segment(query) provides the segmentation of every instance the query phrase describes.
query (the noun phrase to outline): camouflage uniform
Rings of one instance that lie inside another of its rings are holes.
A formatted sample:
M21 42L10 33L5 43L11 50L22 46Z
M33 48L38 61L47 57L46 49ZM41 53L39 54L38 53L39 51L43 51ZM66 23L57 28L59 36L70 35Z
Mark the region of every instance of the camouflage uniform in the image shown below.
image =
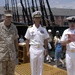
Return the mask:
M14 74L15 62L16 56L16 52L15 48L14 41L18 36L18 33L16 28L15 25L11 24L10 28L8 29L4 24L4 22L1 22L0 25L0 75L14 75L13 72Z

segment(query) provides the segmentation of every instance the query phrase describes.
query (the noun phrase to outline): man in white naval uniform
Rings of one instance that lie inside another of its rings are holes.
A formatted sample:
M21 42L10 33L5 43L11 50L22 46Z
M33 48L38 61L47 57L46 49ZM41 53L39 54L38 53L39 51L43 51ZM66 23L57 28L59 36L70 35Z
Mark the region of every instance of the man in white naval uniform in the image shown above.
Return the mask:
M68 75L75 75L75 16L71 16L73 17L68 17L67 19L69 24L69 28L64 31L62 37L61 36L61 41L62 45L66 45L66 66Z
M43 68L44 56L45 54L46 56L47 46L47 42L48 44L47 40L49 37L49 36L45 28L40 25L41 17L41 12L40 11L36 11L32 13L32 15L34 22L33 26L29 27L27 30L26 34L25 35L26 41L27 55L31 54L30 55L30 59L31 67L31 75L42 75ZM29 47L30 45L30 49Z

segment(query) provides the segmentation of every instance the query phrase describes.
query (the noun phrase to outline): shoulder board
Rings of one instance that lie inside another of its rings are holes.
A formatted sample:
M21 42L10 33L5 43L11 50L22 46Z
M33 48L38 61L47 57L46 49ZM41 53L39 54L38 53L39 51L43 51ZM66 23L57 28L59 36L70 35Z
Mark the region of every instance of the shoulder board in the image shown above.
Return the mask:
M28 28L31 28L33 26L28 26Z

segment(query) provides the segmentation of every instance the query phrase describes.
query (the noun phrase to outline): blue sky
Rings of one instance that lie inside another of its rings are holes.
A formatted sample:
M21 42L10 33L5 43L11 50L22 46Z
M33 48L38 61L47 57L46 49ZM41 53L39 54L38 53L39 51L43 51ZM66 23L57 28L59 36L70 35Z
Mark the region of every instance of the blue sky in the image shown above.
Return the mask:
M49 3L51 7L58 8L66 8L75 9L75 0L49 0ZM0 0L0 6L4 6L5 4L5 0ZM16 0L18 1L18 5L20 0ZM10 1L12 0L8 0ZM30 1L31 1L32 0L30 0ZM39 0L37 0L37 1L38 1Z

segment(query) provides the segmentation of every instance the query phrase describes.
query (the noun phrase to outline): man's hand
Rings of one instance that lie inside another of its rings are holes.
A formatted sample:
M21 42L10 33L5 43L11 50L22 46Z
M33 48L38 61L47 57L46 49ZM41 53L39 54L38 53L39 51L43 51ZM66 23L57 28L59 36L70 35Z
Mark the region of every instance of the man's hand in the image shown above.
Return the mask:
M47 50L44 50L44 54L46 57L47 53Z
M68 40L66 42L67 44L71 42L71 38L69 34L68 35Z
M16 57L17 59L19 55L18 54L18 50L16 50Z
M71 40L69 38L66 42L67 44L71 42Z
M28 50L27 52L27 56L29 57L30 56L30 52Z

